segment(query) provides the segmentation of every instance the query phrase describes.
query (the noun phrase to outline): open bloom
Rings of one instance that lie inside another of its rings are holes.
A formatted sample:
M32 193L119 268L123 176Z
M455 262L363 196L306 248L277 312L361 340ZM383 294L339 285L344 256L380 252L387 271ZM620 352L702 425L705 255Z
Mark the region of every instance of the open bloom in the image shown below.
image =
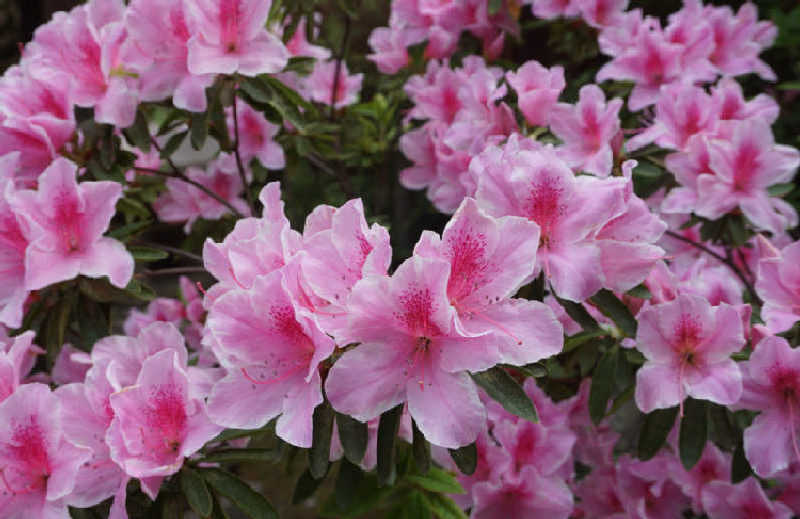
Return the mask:
M292 290L292 274L288 267L256 278L251 289L234 289L219 297L209 309L204 343L210 346L223 366L228 370L227 376L215 384L208 401L210 415L216 423L232 428L259 428L276 416L281 415L276 425L276 432L283 440L298 446L307 447L311 446L313 410L323 401L319 364L333 353L335 343L320 328L313 314L296 303Z
M747 458L756 474L762 477L769 477L788 467L791 459L800 460L800 448L798 448L798 412L800 412L800 350L792 349L784 338L772 336L762 340L755 349L748 362L742 364L744 375L744 392L738 407L762 411L744 433L744 447Z
M357 102L363 78L363 74L350 75L345 63L338 64L336 60L316 61L311 74L304 80L304 90L310 99L316 102L333 106L338 109ZM337 72L340 77L336 78Z
M742 482L735 485L725 481L718 481L708 484L704 489L702 495L703 508L711 519L749 519L753 518L776 519L789 519L795 515L789 507L778 501L771 501L765 494L758 480L751 477Z
M513 155L505 155L503 162L490 164L485 158L497 153L488 148L472 162L470 167L478 179L478 189L475 197L479 206L495 217L512 215L525 217L537 223L541 231L535 275L542 270L558 296L575 301L583 301L602 287L604 282L600 249L594 237L597 231L624 211L627 180L622 178L601 179L589 176L576 176L552 150L546 148L536 151L521 151Z
M583 171L605 177L611 173L614 153L611 145L612 141L620 130L619 111L622 106L622 100L616 99L607 102L601 89L595 85L587 85L581 88L579 101L575 106L559 102L552 108L550 125L553 133L565 142L557 151L569 166L578 171Z
M800 242L795 242L781 250L779 255L774 257L764 257L758 262L756 289L760 297L765 301L761 314L771 332L780 333L790 329L800 318Z
M499 519L515 517L548 517L565 519L571 515L574 506L571 493L564 482L553 478L547 478L539 474L534 466L524 466L519 475L507 474L497 480L481 482L473 486L474 505L471 517L475 519Z
M13 394L30 368L29 356L32 351L32 341L35 335L33 331L28 331L14 338L6 351L0 344L0 403Z
M454 323L455 311L448 301L447 288L451 265L442 259L413 256L397 268L391 277L373 276L362 279L354 286L349 302L350 320L345 342L361 342L359 346L345 353L332 367L326 383L326 393L335 409L364 422L407 400L409 412L421 431L432 444L450 448L459 447L473 442L485 425L485 409L478 396L476 387L465 370L483 370L500 361L497 346L502 340L487 332L476 337L465 337L459 334Z
M16 328L22 324L23 313L23 306L29 293L25 285L25 252L29 242L24 233L20 221L8 202L16 195L9 181L0 181L0 323ZM0 160L0 169L7 161L7 156Z
M637 373L635 397L638 408L646 413L656 409L682 404L685 396L707 400L728 406L738 401L742 392L742 376L738 366L729 356L733 353L739 351L745 344L741 319L735 308L725 304L713 307L703 298L691 295L679 295L676 299L662 304L650 306L640 312L636 341L636 346L648 360Z
M189 377L183 364L175 352L164 350L146 359L135 384L111 395L108 402L115 413L106 435L106 441L109 446L111 458L122 467L128 475L138 477L165 477L179 471L185 457L192 455L221 431L222 427L213 424L208 418L202 398L190 390Z
M547 125L550 120L550 114L565 86L564 72L563 67L557 66L550 69L545 68L535 60L531 60L522 65L516 72L508 72L506 76L510 86L517 93L519 100L519 107L529 124L542 126Z
M188 26L192 36L188 41L188 69L193 74L232 74L236 72L249 76L254 76L259 74L280 72L285 66L289 57L289 52L280 39L265 28L272 2L263 0L185 0L183 3Z
M0 404L0 498L0 513L4 519L45 519L69 517L67 506L74 487L79 467L91 457L89 449L76 446L66 438L61 428L61 407L57 398L45 384L28 384L20 387L8 398Z
M134 261L121 242L103 236L115 212L116 201L122 196L122 188L119 183L108 181L78 183L76 177L77 167L66 159L58 158L40 175L38 191L26 190L17 192L11 202L14 209L27 223L22 230L30 243L25 254L25 283L27 289L34 290L62 281L69 280L81 274L91 277L108 276L112 284L119 287L125 287L133 275Z
M551 310L543 303L510 297L531 277L534 270L539 239L539 226L524 218L513 216L493 218L480 209L473 199L466 198L447 225L441 237L426 230L414 250L414 255L443 259L451 265L447 288L447 298L456 311L457 326L468 333L494 332L495 350L486 350L492 357L483 365L471 364L468 370L479 371L500 362L515 365L532 363L557 353L561 350L563 330Z

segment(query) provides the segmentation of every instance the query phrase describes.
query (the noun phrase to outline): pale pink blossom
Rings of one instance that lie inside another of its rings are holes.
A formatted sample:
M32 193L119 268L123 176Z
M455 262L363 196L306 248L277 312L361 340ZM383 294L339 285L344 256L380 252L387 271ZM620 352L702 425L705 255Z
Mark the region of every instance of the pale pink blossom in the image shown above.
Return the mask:
M192 36L188 41L188 70L193 74L232 74L237 72L247 76L254 76L259 74L280 72L288 62L289 52L280 39L265 28L272 2L263 0L184 0L183 5L188 27Z
M32 290L42 288L51 284L72 279L80 274L90 277L108 276L112 284L119 287L125 287L133 275L134 261L121 242L103 236L116 210L116 203L122 195L122 186L116 182L106 181L78 183L76 178L77 166L65 159L59 158L41 174L37 191L25 190L17 192L11 202L14 209L25 222L22 231L30 243L25 251L25 288Z
M28 296L29 292L25 285L25 252L29 244L29 240L23 231L25 224L17 215L8 202L15 197L15 191L8 181L0 180L0 323L15 328L21 325L24 312L24 304ZM6 167L11 159L16 159L16 153L11 156L0 158L0 169ZM11 160L12 164L17 161Z
M769 500L757 479L751 477L742 482L735 485L725 481L718 481L710 483L704 488L702 495L703 508L711 519L749 519L753 518L774 519L789 519L794 516L792 510L783 503Z
M617 25L621 21L623 12L625 11L628 5L628 0L575 0L580 15L584 21L593 27L600 28Z
M185 316L185 310L183 304L179 301L175 299L160 297L150 302L144 312L136 308L132 309L123 323L123 328L125 335L132 336L138 335L141 330L151 323L159 321L170 322L179 327Z
M30 356L35 353L37 348L31 344L35 334L31 330L9 340L9 344L6 348L0 347L0 402L11 396L20 385L27 374L31 367Z
M304 81L305 91L309 98L315 102L333 106L338 109L353 104L358 101L364 74L349 74L346 63L334 60L317 61L311 73ZM338 72L338 80L335 78Z
M406 40L403 32L384 27L380 27L373 30L369 38L368 43L373 52L366 57L376 64L379 71L384 74L395 74L408 65L409 57L406 47Z
M730 358L731 354L740 350L745 344L741 320L735 308L724 304L713 307L703 298L690 295L679 295L675 300L646 308L638 316L639 323L636 338L636 346L648 361L637 371L635 398L638 408L646 413L656 409L682 405L686 396L727 405L736 403L742 394L742 375L736 363Z
M758 14L755 5L749 2L742 5L735 14L730 6L707 6L705 16L709 21L713 30L714 44L714 50L710 57L711 62L725 75L735 76L754 72L764 79L773 81L777 78L771 68L758 57L761 51L772 44L777 34L777 28L770 22L766 21L758 22Z
M622 106L622 100L614 99L606 103L605 96L600 88L595 85L585 85L580 91L578 103L574 105L559 103L552 108L550 120L551 131L565 143L556 149L558 153L570 167L578 171L583 171L605 177L612 172L614 153L611 142L620 130L619 111Z
M530 4L536 17L548 20L563 16L565 17L576 16L579 14L578 6L576 0L524 0L523 3Z
M248 163L253 158L257 158L263 167L272 170L282 169L285 165L285 158L282 146L274 140L281 128L270 122L259 112L246 103L240 102L237 105L237 119L239 138L239 152L244 162ZM234 135L233 110L227 110L227 121L229 135Z
M773 333L779 333L789 330L800 318L800 261L800 242L795 242L781 250L777 256L765 257L758 262L757 277L755 287L760 297L765 301L761 312L768 329Z
M550 114L566 84L563 67L557 66L547 69L534 59L525 63L515 72L510 71L506 73L507 80L512 89L518 94L518 105L528 123L532 125L545 126L552 120Z
M724 452L711 442L707 442L700 458L690 470L686 470L677 458L672 458L668 464L670 477L692 501L693 510L699 514L703 509L703 490L711 483L717 481L727 482L730 478L731 472L731 455Z
M769 125L773 124L779 115L779 106L775 100L766 94L759 94L749 101L744 98L743 92L740 84L733 77L723 77L711 90L712 99L718 106L720 120L743 120L760 119Z

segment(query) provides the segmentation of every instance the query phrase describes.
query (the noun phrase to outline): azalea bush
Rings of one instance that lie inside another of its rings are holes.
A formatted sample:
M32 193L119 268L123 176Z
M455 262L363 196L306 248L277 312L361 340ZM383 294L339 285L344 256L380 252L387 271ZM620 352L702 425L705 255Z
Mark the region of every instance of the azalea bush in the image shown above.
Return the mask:
M40 26L0 81L0 519L235 517L551 518L789 518L800 514L800 260L796 148L800 119L788 109L800 90L800 8L793 2L728 6L701 3L628 5L627 0L338 0L90 0Z

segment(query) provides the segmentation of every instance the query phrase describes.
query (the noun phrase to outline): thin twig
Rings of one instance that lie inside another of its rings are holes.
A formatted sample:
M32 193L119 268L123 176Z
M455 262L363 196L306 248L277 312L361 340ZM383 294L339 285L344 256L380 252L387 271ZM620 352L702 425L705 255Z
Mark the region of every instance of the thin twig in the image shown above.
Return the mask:
M182 249L148 241L136 241L143 246L164 251L174 255L181 256L196 262L203 263L203 258L198 255Z
M238 117L237 102L237 97L234 92L232 103L232 107L234 128L234 154L238 171L244 188L247 202L252 214L256 214L256 209L255 204L251 190L249 188L243 163L239 150L240 142Z
M690 245L708 254L729 267L742 282L751 296L753 302L757 304L762 304L761 300L757 294L754 287L741 270L736 265L730 256L727 258L715 252L704 245L696 242L673 231L667 230L665 234Z
M239 211L229 202L202 184L188 177L182 172L176 169L176 173L165 172L157 169L133 166L134 171L135 170L172 178L176 178L193 186L201 190L207 195L223 205L233 214L238 218L242 218L245 216Z
M171 157L171 156L164 157L168 164L175 174L180 175L181 173L180 169L176 166ZM162 149L154 136L151 136L151 141L155 149L158 151L159 155L163 155Z
M208 273L206 269L202 267L195 266L191 267L177 267L154 270L145 270L136 273L134 277L138 278L186 274L203 273Z
M340 84L342 65L345 58L346 59L348 43L350 35L351 23L350 16L345 13L345 25L340 49L337 56L331 96L330 111L329 119L333 120L335 116L335 107L341 85Z

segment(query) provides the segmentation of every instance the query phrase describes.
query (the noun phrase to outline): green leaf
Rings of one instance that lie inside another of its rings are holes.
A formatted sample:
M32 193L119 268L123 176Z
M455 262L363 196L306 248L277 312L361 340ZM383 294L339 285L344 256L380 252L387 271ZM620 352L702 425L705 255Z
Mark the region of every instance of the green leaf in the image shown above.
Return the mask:
M678 407L674 407L666 409L658 409L646 415L638 440L637 453L639 458L646 461L652 458L665 443L675 421L678 411Z
M606 316L613 320L619 329L628 337L634 337L636 334L637 324L636 320L627 307L610 291L606 289L601 289L598 293L591 297L591 302Z
M633 174L642 178L655 179L659 177L664 173L663 169L650 162L645 160L641 160L633 170Z
M128 249L135 261L144 262L153 262L162 260L167 258L170 256L167 252L157 249L141 246L130 246Z
M708 404L709 420L709 438L724 450L731 451L735 449L737 442L737 432L734 428L729 418L727 409L724 406L716 404Z
M204 147L208 134L208 112L203 112L201 113L192 113L190 120L190 142L193 149L200 150Z
M336 420L340 441L342 445L345 457L353 463L358 465L362 461L366 450L368 439L368 428L367 424L359 421L347 415L336 413Z
M324 478L327 473L329 464L331 438L333 430L334 411L327 400L314 409L313 418L312 446L308 452L309 458L309 469L312 476L318 479Z
M734 451L732 459L731 478L731 482L735 484L747 479L752 473L752 469L745 455L744 449L742 441L739 441Z
M146 153L150 151L151 143L150 134L147 121L141 110L138 110L133 125L126 128L123 131L124 136L130 143Z
M785 196L794 190L795 184L793 183L779 183L771 186L767 188L768 193L770 196L779 197Z
M398 517L405 519L432 519L432 510L425 495L421 492L417 491L412 491L402 502L402 506L401 513Z
M378 430L377 445L377 467L378 481L381 486L393 483L395 476L395 443L399 426L400 418L402 415L403 405L401 404L392 409L383 413L380 418Z
M503 0L488 0L488 13L490 16L498 13L503 5Z
M788 81L790 82L785 82L778 85L777 88L781 90L800 90L800 81Z
M280 457L280 451L277 449L251 448L227 449L212 452L203 456L203 462L212 463L260 462L276 462ZM246 431L251 434L254 431Z
M465 494L466 492L455 477L450 473L436 467L432 467L428 473L423 475L419 475L415 474L406 476L405 480L431 492L450 494Z
M597 322L588 312L582 304L563 299L556 297L557 302L561 305L569 316L579 324L580 324L584 331L589 332L593 332L598 330L599 326Z
M588 403L590 416L594 424L599 424L605 416L608 405L608 401L611 396L615 386L618 357L618 348L614 346L603 354L598 363L592 376Z
M129 223L111 231L106 234L109 237L124 241L139 232L151 226L154 221L149 219Z
M594 331L583 331L566 338L562 352L566 353L573 350L594 339L607 336L610 333L601 329Z
M494 367L482 372L471 374L474 381L487 392L490 397L500 403L504 409L515 415L532 422L539 422L535 406L518 382L500 367Z
M48 364L51 365L55 362L61 348L65 341L64 337L67 329L72 311L77 301L77 292L71 291L64 295L63 293L55 308L48 314L45 332L45 339Z
M364 472L357 466L345 458L340 465L335 487L334 494L337 505L342 508L346 509L350 507L356 494L356 490L363 478Z
M466 475L470 475L474 473L477 466L478 457L476 444L473 442L472 444L456 449L448 449L451 457L461 472Z
M124 292L132 297L141 301L150 301L156 298L157 294L152 288L138 280L132 279L125 288Z
M213 500L204 480L200 476L197 472L186 466L184 466L180 473L180 479L181 489L188 503L194 512L201 517L207 517L211 515L213 507Z
M212 468L203 469L201 473L203 477L212 487L215 491L229 499L242 512L252 519L278 519L278 514L266 498L254 490L246 483L232 474L221 469Z
M744 220L741 218L730 217L726 219L728 231L731 239L731 244L737 247L743 246L746 242L748 238Z
M428 499L431 509L438 519L467 519L467 516L461 508L450 498L441 494L429 494Z
M296 483L292 498L292 504L299 504L313 495L322 483L325 480L316 478L311 473L307 468L301 475Z
M160 154L161 158L166 159L172 156L175 152L180 146L186 137L189 131L184 131L171 136L163 147Z
M627 294L632 297L643 299L648 299L652 298L652 294L648 288L644 284L640 284L635 287L629 290L628 290Z
M679 455L684 468L688 471L695 465L702 455L708 435L708 417L707 406L705 401L692 398L687 398L684 404L684 414L681 420L679 432Z
M429 443L419 429L415 421L412 418L413 439L412 448L415 464L418 471L424 474L430 470L431 466L431 460L430 445Z

